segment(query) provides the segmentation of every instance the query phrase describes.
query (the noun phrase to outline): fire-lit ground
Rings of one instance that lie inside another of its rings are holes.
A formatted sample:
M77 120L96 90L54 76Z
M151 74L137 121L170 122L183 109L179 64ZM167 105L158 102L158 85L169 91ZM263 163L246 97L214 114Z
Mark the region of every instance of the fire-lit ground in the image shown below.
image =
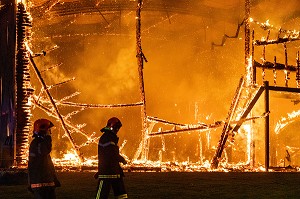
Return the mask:
M279 198L295 199L300 197L300 172L294 172L290 173L286 172L267 173L263 172L248 173L234 172L229 173L209 172L195 172L191 173L179 172L132 172L126 174L125 181L128 192L129 198L150 199L156 198L157 199L163 198L168 199L176 198L177 199L188 199L195 198L199 199L206 198L238 198L261 198L265 199L270 198L274 199ZM93 173L87 172L59 172L58 176L62 183L62 187L57 189L57 198L70 199L90 199L94 197L97 182L93 177ZM21 198L23 199L32 198L31 194L27 192L27 185L19 185L17 186L0 186L1 199Z

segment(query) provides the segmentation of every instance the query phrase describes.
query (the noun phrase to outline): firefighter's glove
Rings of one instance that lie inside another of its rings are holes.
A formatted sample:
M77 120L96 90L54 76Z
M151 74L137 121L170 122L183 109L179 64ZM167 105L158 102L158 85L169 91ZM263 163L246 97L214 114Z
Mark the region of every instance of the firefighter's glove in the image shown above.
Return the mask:
M98 179L99 173L100 172L98 172L94 174L94 178L97 179Z
M124 157L120 155L119 158L119 162L123 163L124 165L128 163L127 162Z
M59 180L55 177L54 180L55 187L61 187L61 184Z

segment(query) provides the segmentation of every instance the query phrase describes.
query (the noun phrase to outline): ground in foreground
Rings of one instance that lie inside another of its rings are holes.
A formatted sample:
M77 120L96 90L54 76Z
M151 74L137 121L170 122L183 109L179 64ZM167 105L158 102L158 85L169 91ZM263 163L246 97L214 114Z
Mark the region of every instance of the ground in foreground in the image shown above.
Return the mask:
M183 173L179 172L133 172L131 173L126 173L125 182L127 189L129 198L136 199L179 199L206 198L210 199L221 198L235 199L246 198L261 198L265 199L270 198L284 198L293 199L300 198L300 173L296 172L256 173L248 173L234 172L230 173L208 172ZM63 187L57 188L57 199L89 199L94 198L97 184L97 182L93 177L94 173L86 172L59 172L58 176ZM11 186L0 185L0 199L6 199L19 198L28 199L33 197L27 190L27 185L9 185Z

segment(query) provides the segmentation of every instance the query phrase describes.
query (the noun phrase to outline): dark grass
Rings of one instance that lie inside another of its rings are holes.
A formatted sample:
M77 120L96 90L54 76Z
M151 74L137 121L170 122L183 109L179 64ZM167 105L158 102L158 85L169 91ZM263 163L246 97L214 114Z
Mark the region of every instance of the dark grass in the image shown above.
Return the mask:
M128 193L129 198L146 199L195 199L193 198L230 199L255 198L270 199L278 198L281 199L300 199L300 173L296 172L289 173L285 172L267 173L246 173L236 172L228 173L206 172L187 173L173 172L156 172L134 173L125 173L125 183ZM97 182L93 177L93 173L85 172L63 172L57 174L63 186L57 189L57 198L68 199L89 199L94 198L97 184ZM0 185L0 199L6 199L17 198L28 199L33 197L27 190L27 185Z

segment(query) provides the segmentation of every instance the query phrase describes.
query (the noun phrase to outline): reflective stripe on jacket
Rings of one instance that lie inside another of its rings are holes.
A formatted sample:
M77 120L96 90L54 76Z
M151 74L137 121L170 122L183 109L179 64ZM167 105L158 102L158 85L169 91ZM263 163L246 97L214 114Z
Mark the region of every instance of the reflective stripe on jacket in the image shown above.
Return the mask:
M55 185L55 183L54 182L51 182L47 183L38 183L29 185L32 187L30 188L33 188L48 187L49 186L54 187Z
M108 178L112 179L113 177L113 179L117 178L121 178L121 175L120 174L116 174L114 175L98 175L98 178L103 179L104 178Z

